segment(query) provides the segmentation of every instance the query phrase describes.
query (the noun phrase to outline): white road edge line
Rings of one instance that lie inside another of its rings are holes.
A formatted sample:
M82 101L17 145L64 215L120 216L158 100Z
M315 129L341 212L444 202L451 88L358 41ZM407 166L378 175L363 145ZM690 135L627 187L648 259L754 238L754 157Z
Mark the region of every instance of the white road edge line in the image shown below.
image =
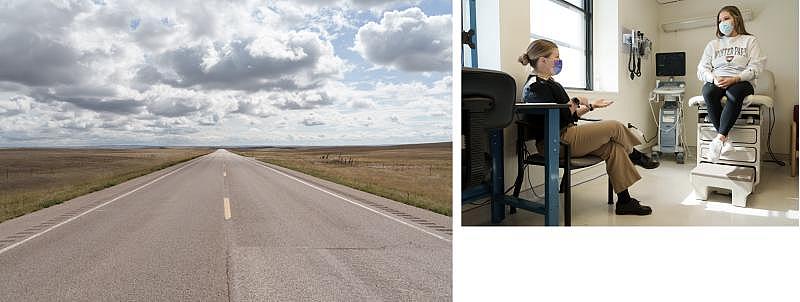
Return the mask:
M118 196L110 200L92 208L80 214L48 228L43 231L26 238L23 240L2 249L0 249L0 255L26 242L31 240L56 228L72 221L84 215L96 210L131 194L156 182L168 176L196 163L196 161L192 162L174 170L151 181L133 190Z
M363 208L372 212L380 215L412 228L430 235L447 242L451 242L451 240L417 226L401 220L394 217L371 208L356 202L350 200L344 197L339 195L316 186L307 182L285 173L263 164L261 162L254 159L249 159L264 167L282 175L311 187L315 189L348 202L352 204Z

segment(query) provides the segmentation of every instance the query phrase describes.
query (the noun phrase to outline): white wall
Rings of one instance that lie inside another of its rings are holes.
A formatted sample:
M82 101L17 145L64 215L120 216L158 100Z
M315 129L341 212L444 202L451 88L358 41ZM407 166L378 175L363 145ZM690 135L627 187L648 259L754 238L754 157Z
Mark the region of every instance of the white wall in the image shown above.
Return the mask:
M478 50L478 67L488 69L499 70L501 57L500 50L497 46L501 44L500 39L500 26L502 22L498 19L500 4L499 0L483 0L481 1L476 1L476 42Z
M592 10L593 14L593 40L592 44L593 48L593 89L597 91L612 92L619 92L619 79L617 75L617 67L619 60L617 54L619 50L618 44L619 13L617 4L617 0L595 0Z
M686 51L687 55L687 98L699 92L702 84L695 76L697 62L706 43L713 37L714 29L710 27L672 33L661 32L660 24L666 21L709 15L712 19L720 7L731 3L711 0L686 0L671 4L662 5L653 0L594 0L595 73L617 77L616 90L613 84L595 85L609 88L598 91L567 91L572 96L586 96L591 99L604 98L615 100L614 104L607 109L593 111L589 117L631 122L643 131L649 139L657 134L657 126L653 120L648 99L656 81L654 52ZM739 0L731 4L753 10L755 19L747 23L747 30L758 36L761 43L762 50L768 54L767 68L775 73L777 89L776 124L773 136L773 150L777 153L788 153L790 117L792 106L798 102L798 5L796 0ZM500 10L494 13L500 16L498 33L499 48L495 45L495 51L499 51L499 69L513 76L518 83L518 99L528 71L516 61L530 42L529 1L491 1ZM653 41L653 52L642 60L642 75L632 80L627 76L628 51L620 46L622 31L632 29L640 30ZM512 126L505 130L506 186L511 186L516 175L514 144L516 128ZM692 117L697 111L689 107L686 112L685 136L688 145L694 146L696 123ZM542 183L542 168L532 168L534 185ZM616 72L606 73L610 61L616 66ZM616 33L608 32L616 26Z
M609 61L616 62L616 74L618 85L618 92L614 93L602 92L590 92L570 91L570 95L585 95L591 99L598 98L606 98L614 100L614 104L605 109L592 112L590 117L596 118L617 120L635 125L649 137L655 135L657 128L652 120L648 101L649 93L655 85L655 75L654 59L652 54L642 59L641 64L641 77L637 77L632 81L628 76L628 50L621 47L622 33L624 29L635 29L641 31L654 42L654 50L658 47L657 31L658 5L656 1L644 0L599 0L594 2L595 10L604 10L600 6L616 7L618 20L602 20L597 17L606 16L611 17L611 14L597 15L595 22L615 22L619 25L616 31L616 35L605 34L606 39L614 39L606 42L616 45L617 50L605 56L596 55L594 60ZM601 42L595 40L595 45Z
M776 121L772 139L772 148L775 153L788 155L792 106L798 103L798 0L750 0L728 1L706 0L687 0L659 6L659 23L697 17L708 16L712 21L720 8L726 5L735 5L742 9L750 9L753 13L753 20L745 22L747 30L758 38L762 51L768 56L766 68L772 71L775 77L776 91L775 107ZM696 78L696 68L704 47L709 40L714 39L715 27L705 27L669 33L659 32L658 52L686 51L687 66L686 70L687 96L699 95L703 83ZM689 145L695 145L696 137L696 119L687 119L685 134ZM686 112L689 116L697 114L693 107Z

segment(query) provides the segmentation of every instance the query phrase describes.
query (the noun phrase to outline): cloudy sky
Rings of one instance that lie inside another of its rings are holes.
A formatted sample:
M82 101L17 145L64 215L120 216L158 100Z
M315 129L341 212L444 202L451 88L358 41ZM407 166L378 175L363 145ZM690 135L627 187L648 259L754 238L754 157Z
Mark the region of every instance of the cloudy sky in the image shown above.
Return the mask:
M442 0L365 0L217 1L0 0L0 146L70 146L132 144L179 145L332 145L413 143L451 141L451 1Z

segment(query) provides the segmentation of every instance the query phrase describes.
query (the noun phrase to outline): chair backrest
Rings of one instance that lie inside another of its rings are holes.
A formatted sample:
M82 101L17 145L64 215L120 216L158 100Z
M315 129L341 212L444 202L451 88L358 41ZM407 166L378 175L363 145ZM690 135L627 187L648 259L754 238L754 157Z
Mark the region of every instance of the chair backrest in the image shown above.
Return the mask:
M486 117L484 124L485 129L491 129L504 128L512 122L513 116L513 107L516 96L516 84L514 79L509 75L503 72L491 70L474 68L462 67L462 108L464 105L464 100L484 98L492 100L492 105L485 111Z
M760 73L755 81L755 95L763 95L775 98L774 97L774 92L775 86L773 73L770 71L765 69Z

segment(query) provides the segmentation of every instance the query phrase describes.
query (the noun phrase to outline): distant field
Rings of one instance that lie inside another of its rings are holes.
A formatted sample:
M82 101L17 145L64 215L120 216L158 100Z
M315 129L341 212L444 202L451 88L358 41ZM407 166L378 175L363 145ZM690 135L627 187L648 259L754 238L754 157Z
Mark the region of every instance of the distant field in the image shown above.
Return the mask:
M239 154L322 178L367 192L450 216L452 212L452 155L451 142L430 144L370 147L313 147L289 148L233 149L229 150Z
M69 200L88 193L110 187L130 179L147 174L210 152L210 149L189 149L168 149L0 149L0 222Z

